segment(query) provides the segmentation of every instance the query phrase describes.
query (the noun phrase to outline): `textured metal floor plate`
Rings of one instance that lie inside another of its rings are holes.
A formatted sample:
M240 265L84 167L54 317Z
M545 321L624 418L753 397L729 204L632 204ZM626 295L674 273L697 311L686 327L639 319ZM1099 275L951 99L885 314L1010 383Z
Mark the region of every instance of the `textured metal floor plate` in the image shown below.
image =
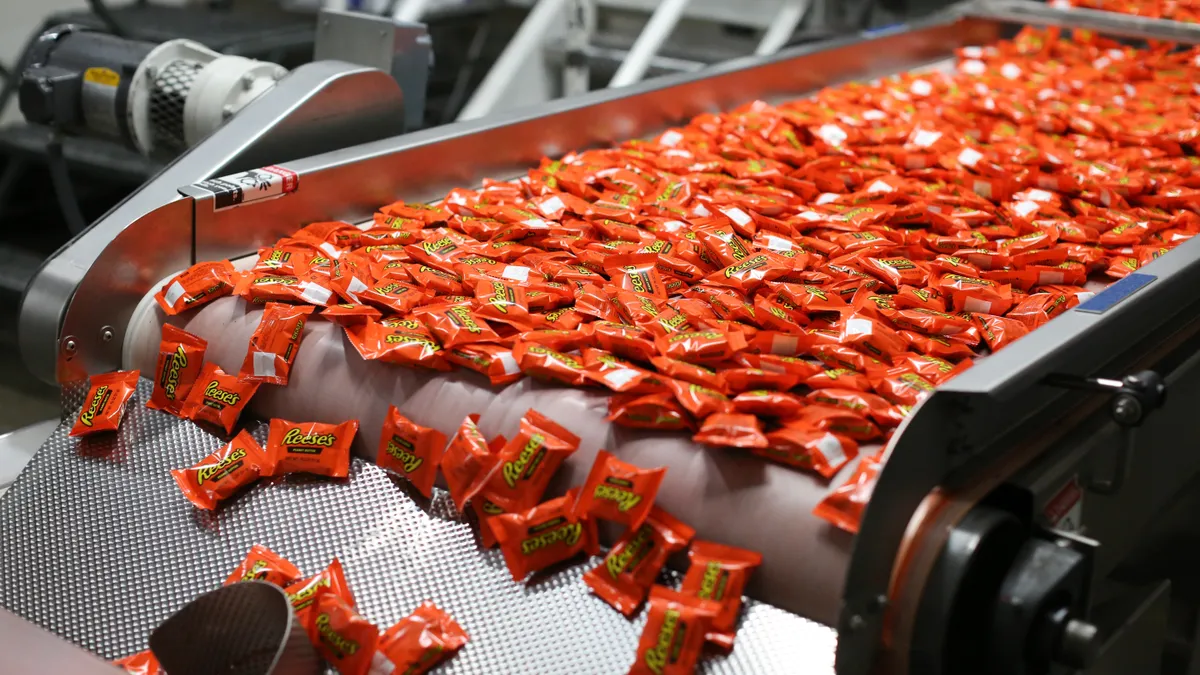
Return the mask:
M471 642L437 672L463 674L530 673L624 673L632 663L645 614L630 622L588 592L580 577L597 559L561 569L527 586L512 582L498 551L480 551L470 526L457 518L443 493L423 507L375 465L355 459L349 480L333 481L293 476L261 481L211 514L194 509L176 488L168 469L191 465L223 442L193 424L143 407L152 385L143 378L118 434L82 441L68 437L69 423L59 427L0 502L0 605L110 660L143 649L150 631L190 599L217 586L254 543L265 544L295 562L308 575L338 556L363 615L385 628L428 598L452 614L471 635ZM768 605L749 601L732 656L706 659L701 672L730 674L832 673L836 634L832 629ZM67 392L66 410L78 410L82 392ZM251 430L262 441L266 424L256 423Z

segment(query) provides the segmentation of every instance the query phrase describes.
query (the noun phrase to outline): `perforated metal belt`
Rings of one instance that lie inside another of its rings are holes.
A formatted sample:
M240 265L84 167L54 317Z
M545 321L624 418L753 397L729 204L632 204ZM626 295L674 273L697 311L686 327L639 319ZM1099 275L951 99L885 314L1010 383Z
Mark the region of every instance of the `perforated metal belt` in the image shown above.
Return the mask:
M342 482L294 475L261 481L210 514L196 509L180 494L168 470L192 465L223 442L189 422L144 407L152 384L143 378L117 435L81 440L68 437L69 424L60 425L0 502L0 605L109 660L144 649L151 631L193 598L218 587L254 543L270 546L311 575L340 557L361 613L380 627L387 627L427 600L435 601L465 627L472 641L437 672L464 674L529 673L625 673L633 661L645 611L631 622L589 592L581 577L599 558L560 569L526 586L512 581L498 551L481 551L471 527L458 516L446 494L438 491L427 506L413 501L403 485L372 464L355 458L350 477ZM706 659L701 672L730 674L832 673L836 636L832 628L748 599L732 655ZM83 391L66 390L63 405L72 421L82 401ZM252 423L251 431L265 441L266 424ZM680 575L666 571L662 583L676 583Z

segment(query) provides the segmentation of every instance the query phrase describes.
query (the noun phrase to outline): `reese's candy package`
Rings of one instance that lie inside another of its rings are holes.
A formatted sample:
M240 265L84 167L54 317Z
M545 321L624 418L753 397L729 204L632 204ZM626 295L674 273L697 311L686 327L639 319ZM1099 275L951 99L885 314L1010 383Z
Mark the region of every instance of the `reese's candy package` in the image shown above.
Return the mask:
M207 345L206 341L170 324L164 324L155 371L154 388L146 407L166 411L178 416L182 411L184 403L201 370Z
M171 474L184 496L196 506L206 510L213 510L219 502L225 500L266 473L267 459L262 449L249 433L243 430L231 441L189 468L172 470Z
M376 462L381 468L397 473L407 479L426 498L431 498L432 490L447 442L446 436L439 431L416 424L402 415L393 404L389 408L382 431Z
M309 637L319 655L342 675L366 675L370 672L379 637L379 629L356 612L353 606L336 593L317 593L309 629Z
M728 413L714 413L704 419L698 432L692 437L694 441L713 446L747 448L763 448L769 444L763 432L759 418L750 414Z
M470 640L465 630L447 614L431 602L425 601L412 613L383 632L377 645L378 657L387 660L382 672L409 675L421 675L451 656Z
M618 287L637 293L666 299L667 292L657 268L658 253L636 253L612 256L605 260L605 270L614 284Z
M587 372L579 356L556 351L543 345L519 340L514 345L512 351L513 357L524 373L537 377L576 386L584 385L587 381Z
M448 445L442 458L441 469L446 481L451 497L459 511L463 512L467 503L479 492L499 460L496 451L500 446L492 448L482 435L477 426L479 415L473 414L464 419L457 432Z
M622 524L632 531L638 529L653 508L656 495L666 472L666 467L644 469L620 460L605 450L600 449L574 506L576 516L604 519Z
M140 371L117 371L95 375L90 378L90 387L75 423L69 433L70 436L83 436L99 432L116 431L123 417L126 403L136 389Z
M618 394L609 397L609 414L606 419L618 425L627 427L671 430L690 429L695 428L687 412L675 399L673 394L664 392L655 394Z
M336 298L330 280L320 277L308 278L270 273L246 273L239 277L233 289L234 294L252 303L278 302L307 304L325 307L335 304Z
M680 593L719 603L720 607L705 638L727 650L732 648L735 628L742 601L742 596L751 572L762 563L761 553L706 541L694 541L689 550L690 566L683 580Z
M496 464L482 489L482 496L505 512L525 511L540 502L548 485L563 461L579 447L579 438L561 426L534 410L528 410L521 420L519 432L496 454Z
M523 375L512 353L512 348L492 344L477 343L445 349L445 357L449 363L478 372L487 377L493 387L500 387L519 380Z
M162 669L157 659L149 649L127 656L112 662L114 666L122 668L127 675L166 675Z
M380 360L401 365L441 370L450 370L443 347L419 320L411 318L389 317L379 321L368 320L364 323L344 327L346 337L365 360Z
M425 307L413 313L415 317L420 318L446 349L465 344L485 342L500 342L500 336L484 319L468 307L459 305L453 306Z
M660 354L669 358L689 362L705 364L716 363L727 360L746 347L747 343L743 334L736 332L725 333L717 330L705 330L692 332L674 333L656 338L655 343Z
M292 473L308 473L339 478L347 478L350 464L350 447L358 428L358 421L350 420L337 425L311 422L298 423L274 418L270 421L266 452L269 463L268 477Z
M795 394L765 389L755 389L741 392L731 400L735 412L754 415L762 415L778 417L786 417L798 413L804 406L803 398Z
M289 586L302 577L298 568L289 561L265 546L255 544L244 559L227 578L222 585L226 586L243 581L264 581L283 588Z
M368 305L352 303L339 303L331 306L323 310L320 314L323 318L342 326L354 325L368 321L379 321L382 317L382 313L377 309Z
M789 466L813 471L827 479L831 478L851 459L858 455L857 443L849 437L828 431L802 420L788 422L766 435L767 447L754 450L756 454Z
M343 568L338 558L334 558L328 567L317 574L293 583L284 589L299 622L303 625L310 636L314 633L315 608L318 597L326 593L332 594L340 598L351 607L355 607L355 599L345 579Z
M507 566L514 580L520 582L532 573L575 556L582 551L593 556L598 550L596 526L592 519L574 517L573 510L579 488L574 488L564 496L544 502L524 512L501 514L488 519L484 525L490 527L499 544Z
M214 364L205 363L183 407L183 416L197 422L205 422L225 429L226 433L231 433L242 411L259 386L258 382L244 382L236 376L227 374Z
M198 263L172 278L155 294L155 299L167 315L175 315L183 311L194 308L231 293L234 287L236 271L228 260Z
M315 309L310 306L297 306L271 302L266 304L259 324L250 339L248 350L239 374L241 380L285 386L288 382L291 367L298 353L307 317Z
M709 630L720 609L719 603L699 598L694 594L674 590L661 586L655 586L650 591L647 621L640 638L635 662L629 671L629 675L693 675Z
M694 535L694 530L662 509L654 506L640 525L630 528L612 547L599 566L584 573L584 581L595 594L627 617L632 617L645 600L659 574L670 556L686 547Z
M813 514L850 533L857 533L864 509L871 496L883 463L880 455L865 455L848 480L824 498L813 510Z

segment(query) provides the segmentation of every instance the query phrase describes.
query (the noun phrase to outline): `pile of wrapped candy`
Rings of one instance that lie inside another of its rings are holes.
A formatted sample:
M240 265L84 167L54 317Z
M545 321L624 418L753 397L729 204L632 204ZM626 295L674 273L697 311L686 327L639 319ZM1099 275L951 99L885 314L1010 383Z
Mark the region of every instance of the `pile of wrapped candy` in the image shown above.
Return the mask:
M1052 4L1070 7L1078 7L1162 19L1191 23L1200 23L1200 3L1195 0L1054 0Z
M358 675L400 673L415 675L426 672L451 656L469 640L468 635L452 618L431 602L424 602L411 613L383 632L358 613L354 596L347 582L340 562L335 558L327 568L312 576L304 577L294 564L266 547L255 544L243 561L224 581L225 586L243 581L264 581L284 589L300 624L304 626L317 653L343 675ZM120 659L114 663L133 675L165 675L153 653L147 650Z

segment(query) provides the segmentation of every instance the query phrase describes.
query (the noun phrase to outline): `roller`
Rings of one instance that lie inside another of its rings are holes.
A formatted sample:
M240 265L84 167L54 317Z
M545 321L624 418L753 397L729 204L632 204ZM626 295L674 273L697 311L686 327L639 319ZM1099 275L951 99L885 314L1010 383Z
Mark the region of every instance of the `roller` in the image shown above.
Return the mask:
M835 486L843 483L858 462L851 462L828 485L814 476L737 451L705 448L681 434L619 428L606 421L608 396L602 391L550 385L525 378L504 388L494 390L483 375L461 369L446 373L418 370L361 358L344 336L343 328L321 319L306 323L303 341L286 387L262 386L249 404L249 413L259 417L335 423L357 418L361 427L352 448L357 456L374 461L386 412L392 403L413 421L453 435L466 415L480 413L480 430L487 436L516 434L522 414L533 407L581 437L581 447L563 464L547 497L562 495L571 486L583 483L599 449L607 449L622 459L641 466L668 466L656 503L695 528L698 537L762 552L764 563L753 577L747 595L830 626L836 622L853 537L810 515L814 506ZM124 366L154 372L163 322L169 322L209 341L206 359L230 373L239 371L251 336L260 321L262 309L233 296L219 299L191 313L166 317L150 294L143 299L131 320L124 348Z

